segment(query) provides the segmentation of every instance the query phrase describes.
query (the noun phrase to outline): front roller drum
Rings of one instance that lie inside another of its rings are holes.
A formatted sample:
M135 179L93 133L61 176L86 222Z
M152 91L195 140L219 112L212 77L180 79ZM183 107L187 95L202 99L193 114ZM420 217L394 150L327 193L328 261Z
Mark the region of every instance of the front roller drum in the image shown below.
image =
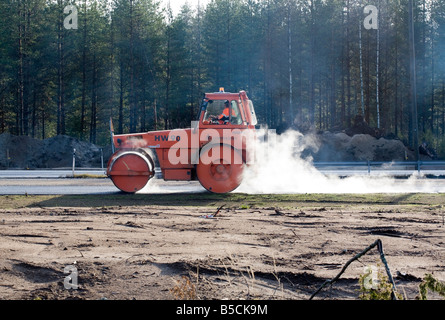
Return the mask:
M200 160L196 168L197 177L202 186L209 191L215 193L227 193L236 189L241 184L243 177L244 165L241 154L229 146L225 145L217 145L201 152Z
M148 154L143 153L136 151L127 151L115 155L111 160L108 169L108 175L111 179L117 188L124 192L130 193L134 193L143 189L148 182L154 175L154 167L153 162Z

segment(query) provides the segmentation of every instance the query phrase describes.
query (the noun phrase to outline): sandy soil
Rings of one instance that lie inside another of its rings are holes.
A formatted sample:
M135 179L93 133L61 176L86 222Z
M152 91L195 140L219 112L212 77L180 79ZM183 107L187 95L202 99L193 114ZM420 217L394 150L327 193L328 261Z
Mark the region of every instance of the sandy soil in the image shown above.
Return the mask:
M320 205L303 203L299 205L285 208L270 207L223 208L213 217L218 208L212 206L190 207L157 206L103 207L46 207L0 210L0 299L177 299L190 297L196 299L307 299L326 280L334 277L346 262L377 239L382 239L384 252L398 289L408 299L414 299L418 292L418 286L426 273L431 273L441 281L445 281L444 214L442 206L398 204L342 204L326 202ZM321 291L314 299L358 299L358 278L367 266L378 266L380 261L377 249L372 249L369 253L351 264L336 284ZM71 272L63 273L66 266L73 266L77 272L78 289L67 289L73 282L66 278Z

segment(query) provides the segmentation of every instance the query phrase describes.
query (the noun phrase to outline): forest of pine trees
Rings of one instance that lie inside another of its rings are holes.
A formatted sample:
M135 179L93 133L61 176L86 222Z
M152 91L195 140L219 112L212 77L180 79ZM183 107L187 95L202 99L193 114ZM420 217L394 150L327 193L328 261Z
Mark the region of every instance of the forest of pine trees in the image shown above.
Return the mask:
M136 132L189 126L194 119L204 92L213 92L222 87L231 92L246 90L255 105L259 123L280 131L290 127L300 130L339 131L352 127L356 115L361 115L369 125L388 137L396 137L410 145L412 129L408 0L211 0L203 6L184 5L176 16L162 2L151 0L0 0L0 131L42 139L61 134L104 145L109 143L109 120L112 116L116 133ZM445 0L413 0L418 132L420 141L425 141L445 158ZM378 21L371 21L378 28L366 28L364 23L369 14L364 9L368 4L378 9Z

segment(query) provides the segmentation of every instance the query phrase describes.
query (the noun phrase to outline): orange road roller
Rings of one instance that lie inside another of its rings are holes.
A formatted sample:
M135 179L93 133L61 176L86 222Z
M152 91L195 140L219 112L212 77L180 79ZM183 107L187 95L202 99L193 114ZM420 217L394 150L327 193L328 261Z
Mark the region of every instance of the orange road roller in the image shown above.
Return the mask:
M255 134L256 117L252 101L248 98L245 91L234 93L225 92L222 87L217 93L206 93L202 101L197 120L191 122L190 128L127 134L114 134L111 120L110 122L113 148L114 152L108 162L107 169L107 174L117 188L126 193L136 193L145 187L149 180L155 176L155 168L160 168L164 181L187 181L198 180L205 189L214 193L227 193L233 191L241 184L245 167L253 163L254 158Z

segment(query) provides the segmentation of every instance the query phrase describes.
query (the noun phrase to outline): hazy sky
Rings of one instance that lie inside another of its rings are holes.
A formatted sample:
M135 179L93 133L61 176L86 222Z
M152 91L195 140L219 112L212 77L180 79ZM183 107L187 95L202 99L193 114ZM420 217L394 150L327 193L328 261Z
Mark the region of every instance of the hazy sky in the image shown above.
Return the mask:
M205 6L210 0L162 0L162 1L166 7L169 1L171 6L174 15L176 15L180 10L183 4L188 3L192 6L190 7L196 8L198 4L198 2L201 6Z

